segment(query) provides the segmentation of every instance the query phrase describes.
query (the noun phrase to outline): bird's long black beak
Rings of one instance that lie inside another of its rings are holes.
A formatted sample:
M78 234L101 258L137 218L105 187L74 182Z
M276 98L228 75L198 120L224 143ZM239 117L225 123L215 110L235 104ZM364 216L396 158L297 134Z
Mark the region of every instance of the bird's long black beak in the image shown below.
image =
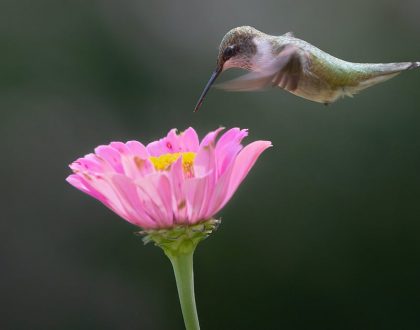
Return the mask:
M222 70L221 68L217 68L212 74L201 95L194 109L194 112L198 111L202 104L206 95L210 88L221 72Z

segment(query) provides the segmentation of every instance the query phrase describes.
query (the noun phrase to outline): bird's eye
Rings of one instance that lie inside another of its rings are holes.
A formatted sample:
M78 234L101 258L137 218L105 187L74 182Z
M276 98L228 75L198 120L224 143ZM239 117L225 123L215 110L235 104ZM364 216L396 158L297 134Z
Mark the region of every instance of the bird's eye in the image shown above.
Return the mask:
M236 55L239 49L237 46L238 45L231 45L226 48L223 53L223 60L226 61L230 59L232 57Z

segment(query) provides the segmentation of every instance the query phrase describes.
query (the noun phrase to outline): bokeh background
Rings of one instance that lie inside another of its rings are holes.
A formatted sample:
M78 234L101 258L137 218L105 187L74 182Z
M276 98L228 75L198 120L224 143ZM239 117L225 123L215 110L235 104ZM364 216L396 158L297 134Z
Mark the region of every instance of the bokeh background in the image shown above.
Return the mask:
M258 93L228 93L217 90L211 91L199 114L191 111L214 66L218 43L229 28L247 24L274 35L290 31L338 57L359 62L386 62L420 60L420 2L416 0L395 1L335 0L195 1L87 0L59 1L3 0L1 6L0 90L2 154L1 168L0 275L0 329L184 329L171 265L160 250L150 245L144 247L134 228L94 200L71 187L63 180L70 172L66 165L97 146L115 140L137 139L147 142L164 135L170 128L194 126L202 135L218 126L250 128L250 140L269 139L275 146L264 154L229 205L220 214L224 220L219 230L198 247L195 260L197 302L202 329L420 329L420 200L420 71L412 71L327 107L275 90ZM241 72L225 73L224 80Z

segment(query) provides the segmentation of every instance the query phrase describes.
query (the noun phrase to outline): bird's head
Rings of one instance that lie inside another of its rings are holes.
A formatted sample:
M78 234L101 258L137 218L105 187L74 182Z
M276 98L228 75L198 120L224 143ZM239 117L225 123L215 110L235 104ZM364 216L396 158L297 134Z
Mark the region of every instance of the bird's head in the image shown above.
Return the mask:
M223 38L219 47L219 51L217 59L216 68L213 72L198 101L194 111L197 111L203 102L205 96L212 85L219 75L224 71L230 68L241 68L251 70L253 65L252 60L257 51L257 47L254 41L255 37L263 35L263 33L252 27L248 26L242 26L230 30Z
M243 27L238 27L231 30L223 37L219 47L219 52L217 60L217 70L223 71L230 68L237 67L235 68L252 69L252 59L258 50L253 38L263 34L263 33L250 26L241 26Z

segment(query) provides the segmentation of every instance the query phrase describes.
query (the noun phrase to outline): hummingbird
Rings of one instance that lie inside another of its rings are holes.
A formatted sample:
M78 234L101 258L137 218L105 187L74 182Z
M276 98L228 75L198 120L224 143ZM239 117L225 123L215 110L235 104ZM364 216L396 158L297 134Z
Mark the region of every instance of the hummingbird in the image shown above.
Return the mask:
M195 107L194 112L199 109L207 93L219 75L226 70L232 68L241 68L250 72L240 77L218 85L217 86L229 91L251 91L260 90L270 86L279 87L300 97L327 105L344 96L352 96L362 90L391 78L403 71L420 67L420 62L378 63L355 63L342 60L327 53L307 42L294 36L291 32L278 36L269 35L249 26L243 26L232 29L225 35L220 43L216 66Z

